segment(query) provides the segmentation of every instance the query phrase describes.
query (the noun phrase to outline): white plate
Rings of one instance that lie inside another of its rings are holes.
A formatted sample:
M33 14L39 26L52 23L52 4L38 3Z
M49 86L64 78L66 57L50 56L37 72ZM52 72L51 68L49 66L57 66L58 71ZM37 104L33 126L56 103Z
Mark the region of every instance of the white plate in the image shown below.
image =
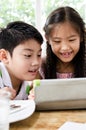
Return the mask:
M25 119L31 116L35 110L35 104L34 100L12 100L11 102L10 100L10 105L16 104L14 105L21 106L17 108L12 108L10 109L9 122L11 123Z

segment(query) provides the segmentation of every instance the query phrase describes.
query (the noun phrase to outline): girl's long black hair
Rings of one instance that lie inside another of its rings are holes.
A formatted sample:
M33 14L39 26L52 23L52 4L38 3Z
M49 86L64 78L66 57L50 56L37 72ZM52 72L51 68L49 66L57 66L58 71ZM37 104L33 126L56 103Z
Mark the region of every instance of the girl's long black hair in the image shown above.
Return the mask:
M51 25L57 24L60 23L67 21L71 23L75 28L80 35L81 39L80 45L80 49L76 56L75 57L72 61L72 62L74 66L74 74L75 78L78 77L76 78L82 77L86 77L86 35L85 24L83 20L80 16L78 12L72 8L67 6L66 7L62 7L58 8L52 12L51 13L48 17L45 24L44 29L46 37L47 35L48 37L52 28ZM56 75L57 68L56 67L58 63L58 59L56 55L53 52L50 45L49 44L47 40L46 56L46 59L44 63L42 65L43 70L44 68L43 72L44 70L45 79L52 79L57 78Z

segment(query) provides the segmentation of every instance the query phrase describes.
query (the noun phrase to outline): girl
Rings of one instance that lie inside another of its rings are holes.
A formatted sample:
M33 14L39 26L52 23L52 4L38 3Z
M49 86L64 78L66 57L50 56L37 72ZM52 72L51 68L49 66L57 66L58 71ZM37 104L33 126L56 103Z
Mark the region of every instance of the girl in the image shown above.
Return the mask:
M21 21L16 21L8 24L7 27L0 30L0 61L1 59L0 66L0 91L4 89L11 92L11 99L28 99L28 94L26 94L26 90L25 89L28 85L28 80L30 81L36 78L39 68L41 64L41 50L42 52L41 46L43 42L43 39L41 35L36 28L33 27L33 26Z
M51 13L48 17L45 24L44 29L45 33L45 37L47 41L47 44L46 57L43 61L43 63L41 69L40 68L41 77L47 79L63 78L84 77L86 76L86 49L85 30L85 24L77 11L70 7L61 7L51 12Z

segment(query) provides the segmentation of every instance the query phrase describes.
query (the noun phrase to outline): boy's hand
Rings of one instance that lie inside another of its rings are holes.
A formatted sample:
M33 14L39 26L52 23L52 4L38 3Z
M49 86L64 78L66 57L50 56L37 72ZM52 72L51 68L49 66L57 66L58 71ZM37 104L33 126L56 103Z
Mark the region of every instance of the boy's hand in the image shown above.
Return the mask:
M34 95L34 91L35 90L31 89L29 95L28 94L28 99L33 99L34 101L35 96Z
M3 88L2 89L1 87L0 92L4 90L7 91L9 91L11 94L10 99L13 100L16 96L16 92L13 88L5 87Z

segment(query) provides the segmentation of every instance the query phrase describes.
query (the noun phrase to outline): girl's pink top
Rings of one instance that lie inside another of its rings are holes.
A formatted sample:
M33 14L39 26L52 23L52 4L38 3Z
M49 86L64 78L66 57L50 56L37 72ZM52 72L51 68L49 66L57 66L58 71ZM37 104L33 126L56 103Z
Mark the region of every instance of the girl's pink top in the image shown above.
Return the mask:
M58 73L57 71L56 75L57 73L57 78L61 78L59 79L66 78L73 78L74 77L73 73Z
M56 72L57 78L61 79L64 78L73 78L74 76L74 74L72 73L60 73ZM40 69L39 72L43 79L45 79L44 72L43 73L42 69Z

